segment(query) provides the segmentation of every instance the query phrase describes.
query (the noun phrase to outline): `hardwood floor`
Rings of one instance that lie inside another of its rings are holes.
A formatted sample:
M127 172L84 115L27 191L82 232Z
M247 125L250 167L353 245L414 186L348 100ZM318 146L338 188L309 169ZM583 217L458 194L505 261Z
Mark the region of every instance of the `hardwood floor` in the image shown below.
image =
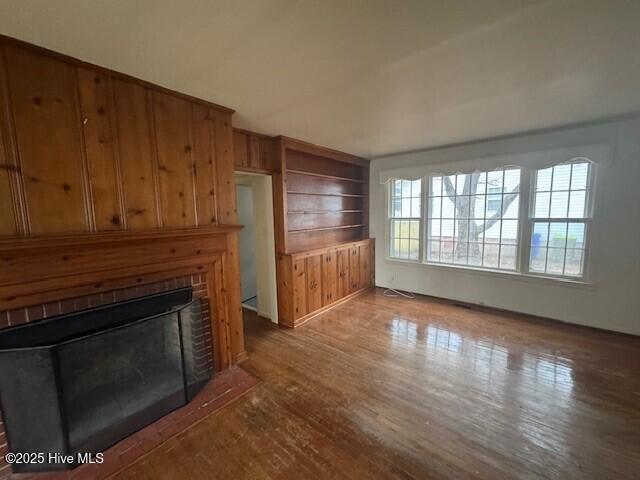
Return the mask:
M280 329L248 312L245 317L248 358L243 367L264 381L251 392L170 441L120 474L118 478L253 478L257 479L320 478L482 479L535 478L580 479L631 479L640 476L640 339L586 329L518 315L474 311L424 297L412 300L385 297L380 291L368 293L323 314L296 330Z

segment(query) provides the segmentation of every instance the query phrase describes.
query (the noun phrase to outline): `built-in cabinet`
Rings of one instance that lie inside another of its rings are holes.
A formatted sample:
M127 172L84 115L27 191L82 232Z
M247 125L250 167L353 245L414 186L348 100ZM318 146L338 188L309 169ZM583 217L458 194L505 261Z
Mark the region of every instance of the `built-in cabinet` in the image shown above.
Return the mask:
M372 287L374 283L372 264L374 251L374 242L371 238L360 241L342 244L303 253L278 255L278 270L279 322L286 326L295 327L330 307Z

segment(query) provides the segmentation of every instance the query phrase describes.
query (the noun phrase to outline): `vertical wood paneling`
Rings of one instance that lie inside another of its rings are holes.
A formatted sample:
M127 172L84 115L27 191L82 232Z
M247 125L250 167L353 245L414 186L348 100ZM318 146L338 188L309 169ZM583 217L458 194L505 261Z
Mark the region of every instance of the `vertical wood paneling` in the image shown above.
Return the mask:
M235 131L233 132L234 152L234 163L236 166L241 168L246 167L249 165L248 135L243 132Z
M31 233L38 234L85 231L90 229L88 214L83 160L80 141L81 130L76 100L74 72L73 67L55 59L41 56L13 46L5 46L8 75L8 80L20 165L24 181L28 215Z
M21 179L14 155L12 140L12 132L10 118L10 110L7 95L7 82L4 55L4 50L0 45L0 213L0 236L7 236L18 235L23 227L22 222L17 215L20 209L15 207L22 205L17 188Z
M147 109L147 94L144 88L134 83L113 79L113 88L116 111L116 122L122 182L122 188L127 228L132 230L149 229L159 227L157 219L155 183L153 167L151 136L151 131Z
M323 302L323 307L330 304L337 300L337 276L336 253L332 251L322 255L322 280Z
M233 156L233 143L231 123L231 114L226 112L216 110L212 112L214 120L215 130L215 146L218 194L218 219L220 223L232 224L237 222L237 218Z
M192 104L193 146L193 155L195 164L196 198L197 225L209 225L217 223L216 206L216 176L215 161L214 124L208 108L197 104Z
M93 207L96 231L123 229L123 213L121 207L119 170L117 158L117 139L115 135L115 112L110 78L102 73L84 68L77 68L78 83L89 183L91 198Z
M249 137L249 167L256 169L260 169L265 167L262 162L262 158L260 146L260 137L259 137L253 135Z
M306 258L307 276L307 311L312 312L322 307L322 255L314 255Z
M153 96L153 108L158 160L158 173L163 225L170 227L196 226L195 195L195 180L193 154L193 143L191 135L191 114L189 104L183 99L154 91Z

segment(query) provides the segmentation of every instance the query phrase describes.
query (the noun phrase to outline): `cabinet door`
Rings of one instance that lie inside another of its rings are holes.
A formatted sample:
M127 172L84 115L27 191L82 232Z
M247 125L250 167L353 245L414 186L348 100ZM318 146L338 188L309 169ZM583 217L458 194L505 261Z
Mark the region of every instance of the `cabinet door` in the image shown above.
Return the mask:
M292 265L293 273L292 271L293 292L294 320L302 317L306 315L307 311L306 292L307 288L306 271L305 258L299 258L297 259L293 259Z
M307 258L307 312L310 313L322 307L322 261L321 254Z
M322 283L323 305L328 305L337 300L337 277L336 252L329 252L322 255Z
M346 248L347 249L341 249L337 251L337 265L338 275L337 280L338 298L343 298L349 294L349 255L350 249Z
M359 247L360 251L359 257L360 263L360 288L369 288L371 285L370 260L370 248L368 244L364 244Z
M350 248L349 261L350 278L349 285L349 292L354 293L360 289L360 262L359 247L355 246Z

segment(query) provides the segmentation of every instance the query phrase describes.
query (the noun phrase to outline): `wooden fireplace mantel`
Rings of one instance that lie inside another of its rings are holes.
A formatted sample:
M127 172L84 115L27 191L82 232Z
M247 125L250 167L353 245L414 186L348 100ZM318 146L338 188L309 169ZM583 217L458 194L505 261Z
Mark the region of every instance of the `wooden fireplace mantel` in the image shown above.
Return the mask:
M113 232L41 237L16 238L0 240L0 312L76 297L97 294L131 286L147 284L186 275L207 275L207 289L214 342L216 369L221 370L245 357L241 320L230 304L228 288L240 288L233 282L227 281L234 266L234 234L241 229L241 225L222 225L207 227L140 232Z

